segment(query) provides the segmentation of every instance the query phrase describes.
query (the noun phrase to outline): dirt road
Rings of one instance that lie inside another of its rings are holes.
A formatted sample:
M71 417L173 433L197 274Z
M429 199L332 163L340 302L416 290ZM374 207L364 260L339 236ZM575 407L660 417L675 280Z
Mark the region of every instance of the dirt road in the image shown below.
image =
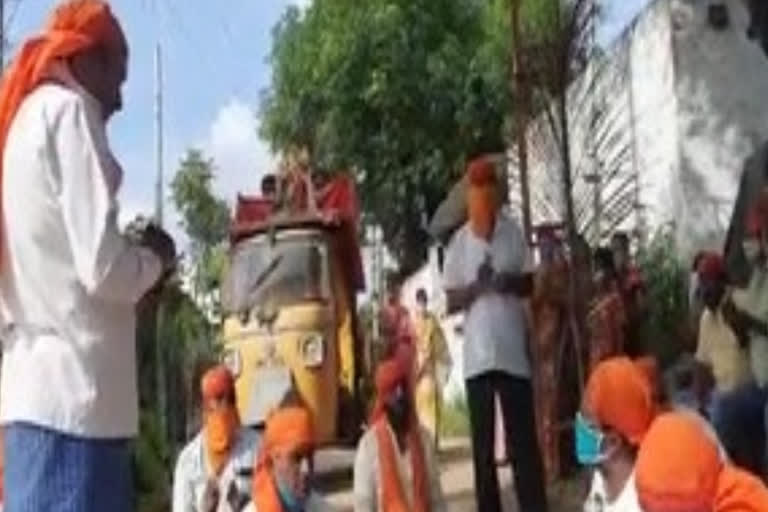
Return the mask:
M448 502L448 512L475 512L473 473L469 443L467 439L447 440L439 456L442 486ZM317 455L316 468L318 485L326 497L341 512L352 512L353 506L351 490L352 478L353 452L348 450L327 450ZM501 468L499 472L505 512L518 512L512 484L512 476L510 468ZM579 510L578 505L572 498L567 506L559 496L553 496L552 512L567 512Z

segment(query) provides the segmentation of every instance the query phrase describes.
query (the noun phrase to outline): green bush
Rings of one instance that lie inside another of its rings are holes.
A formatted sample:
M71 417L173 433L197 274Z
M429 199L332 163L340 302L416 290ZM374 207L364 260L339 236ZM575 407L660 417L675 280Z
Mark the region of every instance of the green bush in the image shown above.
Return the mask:
M651 354L657 357L661 365L665 367L676 359L685 350L688 321L688 274L687 267L679 258L673 238L664 232L659 232L638 256L638 261L645 278L647 290L646 297L647 315L643 327L646 347Z
M441 415L441 422L440 427L441 435L445 437L464 437L468 436L470 432L469 413L466 398L463 394L459 394L444 403Z

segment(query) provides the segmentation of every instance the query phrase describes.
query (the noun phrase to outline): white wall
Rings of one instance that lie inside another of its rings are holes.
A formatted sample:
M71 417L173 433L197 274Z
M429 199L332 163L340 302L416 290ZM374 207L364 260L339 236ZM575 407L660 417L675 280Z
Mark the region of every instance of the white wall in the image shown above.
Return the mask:
M626 217L620 228L631 229L639 227L648 234L669 223L674 223L677 240L684 253L722 246L744 160L768 135L768 101L764 101L768 85L768 62L755 44L745 37L748 19L742 0L726 0L732 25L722 33L714 30L707 21L708 0L657 0L651 3L607 50L604 59L595 60L584 75L574 82L568 92L576 209L583 214L581 225L592 233L592 190L583 177L597 169L604 178L613 173L612 184L603 192L602 230L606 231L621 212L606 202L620 187L629 198L635 193L641 208ZM558 157L545 116L538 117L529 130L531 195L534 222L563 219ZM594 108L604 111L597 125L590 126ZM589 147L594 147L596 159L591 158ZM519 204L515 196L511 204Z

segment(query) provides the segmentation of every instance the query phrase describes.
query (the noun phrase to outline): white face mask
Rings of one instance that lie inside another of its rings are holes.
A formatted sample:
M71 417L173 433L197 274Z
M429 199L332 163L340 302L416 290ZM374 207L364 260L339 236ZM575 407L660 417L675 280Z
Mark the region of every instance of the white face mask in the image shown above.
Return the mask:
M745 257L749 263L754 263L759 259L761 255L761 249L759 241L755 239L748 239L743 242L742 246L744 253Z

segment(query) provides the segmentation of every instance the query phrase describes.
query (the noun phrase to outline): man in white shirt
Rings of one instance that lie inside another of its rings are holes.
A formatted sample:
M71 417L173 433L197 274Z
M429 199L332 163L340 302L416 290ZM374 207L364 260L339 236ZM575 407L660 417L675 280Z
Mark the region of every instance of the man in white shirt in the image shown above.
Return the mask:
M419 424L410 379L414 355L413 350L405 344L392 348L396 352L380 364L376 374L376 401L369 428L359 442L355 459L353 496L355 512L394 512L406 510L414 512L446 512L446 505L440 481L432 438Z
M109 148L105 123L121 106L120 90L126 75L128 50L124 34L107 4L99 0L74 0L59 3L43 34L26 42L4 78L0 92L0 150L2 154L2 220L0 224L0 318L2 322L3 359L0 392L0 420L5 430L5 481L8 491L4 509L11 512L130 512L134 511L130 441L138 432L138 414L135 344L135 305L172 268L175 252L172 241L158 229L147 241L151 247L135 246L118 232L116 196L123 174Z
M638 447L654 418L656 405L653 401L651 384L637 363L625 357L615 357L600 362L590 374L584 394L582 408L576 419L575 426L576 455L580 463L595 470L590 491L584 507L584 512L641 512L634 481L634 465Z
M493 164L482 157L469 164L468 208L469 220L454 236L446 251L444 278L449 312L465 311L464 372L471 423L478 511L501 512L499 485L494 458L495 396L499 398L503 415L508 451L514 462L517 495L521 511L540 512L547 510L541 455L536 435L528 340L528 328L523 301L531 292L533 287L527 243L520 227L502 211Z
M213 512L230 511L239 512L250 500L250 477L260 443L260 437L256 431L241 426L236 406L234 379L226 367L218 366L207 371L202 378L200 391L203 422L203 429L184 449L179 456L174 474L173 491L173 512Z

